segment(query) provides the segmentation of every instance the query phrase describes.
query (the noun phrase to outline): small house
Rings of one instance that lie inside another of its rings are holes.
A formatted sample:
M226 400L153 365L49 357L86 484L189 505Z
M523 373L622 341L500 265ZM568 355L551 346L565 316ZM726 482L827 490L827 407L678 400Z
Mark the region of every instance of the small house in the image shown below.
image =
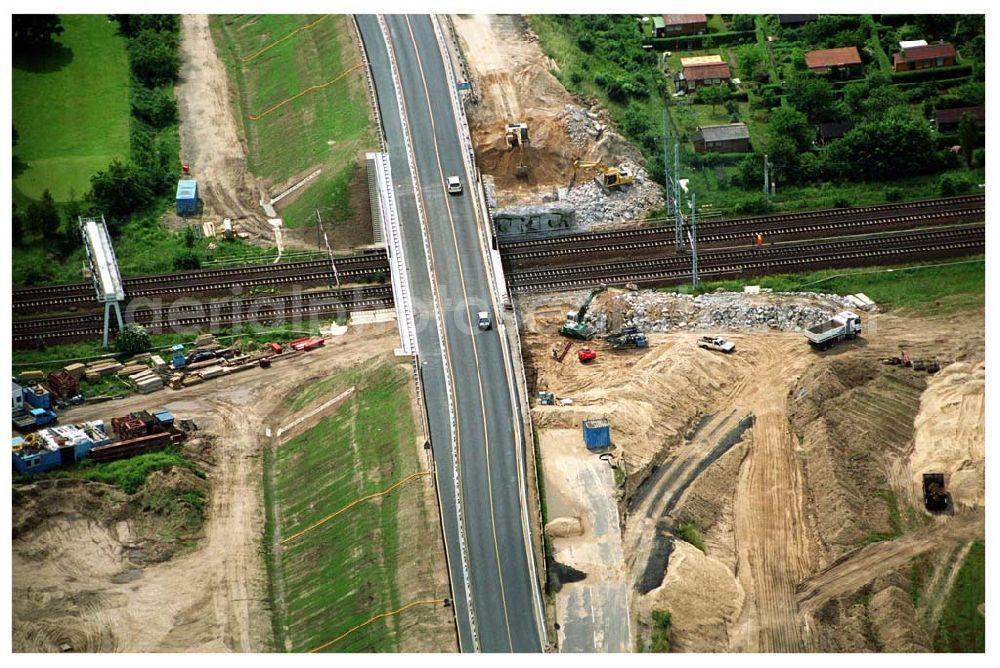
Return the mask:
M657 16L652 16L652 22L653 26L652 31L652 36L655 38L659 38L666 37L665 28L665 23L662 15Z
M854 121L840 121L836 122L825 123L817 125L817 140L820 145L841 138L855 126Z
M668 37L692 35L704 34L707 30L707 15L701 14L679 14L675 15L662 15L663 25L662 34L655 36L662 37Z
M956 49L951 43L939 43L937 44L926 44L904 48L899 52L893 54L893 70L897 72L954 66L956 57Z
M794 15L777 15L780 27L797 27L818 19L818 15L804 14L798 14Z
M854 46L810 51L804 57L807 68L811 71L817 73L834 72L846 75L858 73L862 62L858 49Z
M176 214L182 216L196 214L198 210L198 194L197 181L192 179L178 181L176 196Z
M696 152L703 153L709 152L718 153L745 153L750 151L749 132L747 126L743 123L732 123L730 124L702 126L698 127L692 142Z
M712 62L706 63L684 66L680 83L689 93L695 91L699 86L727 84L731 81L730 67L724 62Z
M936 131L944 133L957 131L962 117L966 114L971 114L975 119L980 130L985 129L985 106L978 106L936 110L934 118Z

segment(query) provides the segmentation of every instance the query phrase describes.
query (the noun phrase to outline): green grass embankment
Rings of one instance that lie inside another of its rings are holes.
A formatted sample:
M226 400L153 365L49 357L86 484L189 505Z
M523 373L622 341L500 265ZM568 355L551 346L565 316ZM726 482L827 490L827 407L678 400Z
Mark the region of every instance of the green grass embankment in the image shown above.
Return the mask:
M238 93L235 99L237 120L248 144L248 169L277 186L305 176L322 167L322 174L280 209L286 226L292 228L308 223L317 209L323 210L324 220L347 220L351 215L348 184L358 169L359 152L377 147L376 135L370 119L364 74L351 35L350 16L341 15L267 15L263 16L214 16L210 22L217 48ZM294 97L273 111L267 111Z

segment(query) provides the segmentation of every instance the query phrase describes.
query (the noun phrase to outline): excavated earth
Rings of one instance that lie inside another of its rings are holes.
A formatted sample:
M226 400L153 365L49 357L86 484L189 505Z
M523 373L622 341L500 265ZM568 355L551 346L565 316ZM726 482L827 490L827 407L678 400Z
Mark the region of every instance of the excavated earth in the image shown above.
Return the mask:
M580 435L580 420L598 416L610 419L615 461L626 471L617 489L633 641L645 647L654 609L671 611L675 651L928 651L941 608L971 540L984 537L984 311L937 316L868 312L862 337L822 353L812 350L797 327L795 313L836 309L838 301L829 295L757 295L755 301L767 300L767 319L780 321L785 330L746 321L736 329L700 325L666 326L651 319L648 349L612 350L605 341L572 342L562 362L554 358L567 343L557 332L567 311L579 308L580 294L521 299L526 367L532 391L552 390L557 404L532 409L543 463L550 454L545 447L558 434L560 462L571 452L582 462L591 460ZM921 475L927 471L945 472L955 511L934 516L923 509ZM622 293L613 290L597 296L591 310L607 325L636 321L621 314ZM938 359L942 369L935 375L880 363L904 350L914 359ZM719 333L737 344L731 356L697 348L698 337ZM547 478L546 498L563 499L580 495L572 481ZM599 353L595 362L578 363L575 352L586 344ZM584 521L583 535L571 538L577 543L595 540ZM928 575L921 583L913 580L918 562ZM567 539L549 535L556 552ZM556 512L572 516L574 509L556 504ZM574 451L564 445L573 430Z

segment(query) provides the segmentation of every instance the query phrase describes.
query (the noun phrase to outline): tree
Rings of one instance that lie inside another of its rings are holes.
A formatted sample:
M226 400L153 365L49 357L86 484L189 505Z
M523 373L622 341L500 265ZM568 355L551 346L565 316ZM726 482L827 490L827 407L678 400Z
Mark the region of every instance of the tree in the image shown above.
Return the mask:
M753 15L733 15L731 22L731 30L736 31L749 31L754 29L754 19Z
M76 197L75 193L71 191L70 198L63 208L63 221L58 245L59 255L64 258L71 253L82 244L79 228L79 218L82 213L82 208Z
M152 200L153 195L140 168L131 163L124 163L115 158L106 170L100 171L91 178L92 191L89 199L112 217L125 216L146 207Z
M190 249L182 249L176 253L173 259L173 266L175 270L195 270L201 268L200 258L197 253Z
M12 245L16 247L22 243L24 237L25 225L24 217L21 211L17 208L16 204L12 204L12 216L11 220L12 240Z
M835 105L836 99L831 84L826 80L811 74L805 74L794 78L787 84L787 100L794 107L805 113L811 123L820 123L836 121L841 115L841 111Z
M41 233L42 237L48 241L52 241L51 236L58 231L60 222L59 211L50 192L46 189L43 193L41 200L32 202L27 209L27 221L31 227Z
M699 103L704 104L710 104L712 107L712 113L714 114L717 106L726 102L729 98L729 89L724 85L711 85L702 87L697 90L697 98Z
M64 30L58 15L36 14L13 14L12 19L12 45L14 51L36 51L52 45L54 36L62 34Z
M773 110L768 117L768 132L772 140L779 138L788 138L793 142L797 152L809 151L813 146L814 131L805 114L790 106L786 106Z
M115 348L121 352L132 355L147 351L151 345L150 337L143 326L141 324L133 322L125 326L117 335L115 339Z
M770 179L775 182L798 182L801 177L798 173L799 161L799 153L795 141L790 137L778 135L772 136L768 143L768 150L767 154L769 163L773 166L773 175Z
M744 156L737 166L736 173L733 178L734 183L747 190L761 189L763 184L763 153L752 153Z
M873 180L887 179L929 172L935 168L935 143L930 129L923 119L914 117L904 110L894 109L884 117L866 120L860 123L838 140L828 144L824 151L828 166L834 173L847 178Z
M178 32L179 28L179 19L178 15L137 14L133 15L125 14L108 16L119 24L119 32L126 37L133 37L143 30Z
M971 168L974 152L979 139L979 130L976 118L972 113L964 113L960 119L958 131L961 150L965 160L967 168Z
M173 33L144 29L128 42L128 48L131 67L135 76L146 86L152 88L177 81L180 65L177 46L177 36Z
M769 80L769 75L766 55L762 47L757 44L752 44L748 45L743 45L736 48L737 60L740 74L745 80L763 82Z

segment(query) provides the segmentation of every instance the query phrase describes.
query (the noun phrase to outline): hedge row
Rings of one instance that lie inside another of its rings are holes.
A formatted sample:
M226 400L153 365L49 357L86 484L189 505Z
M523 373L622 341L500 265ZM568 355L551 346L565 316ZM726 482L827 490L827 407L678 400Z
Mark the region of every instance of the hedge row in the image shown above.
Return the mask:
M908 83L944 79L956 78L966 76L972 73L972 65L966 64L947 67L933 68L892 73L892 78L895 83Z
M662 51L680 48L711 48L728 44L749 43L756 41L756 31L733 31L722 33L713 33L701 35L692 35L658 38L650 38L649 43L656 49Z

